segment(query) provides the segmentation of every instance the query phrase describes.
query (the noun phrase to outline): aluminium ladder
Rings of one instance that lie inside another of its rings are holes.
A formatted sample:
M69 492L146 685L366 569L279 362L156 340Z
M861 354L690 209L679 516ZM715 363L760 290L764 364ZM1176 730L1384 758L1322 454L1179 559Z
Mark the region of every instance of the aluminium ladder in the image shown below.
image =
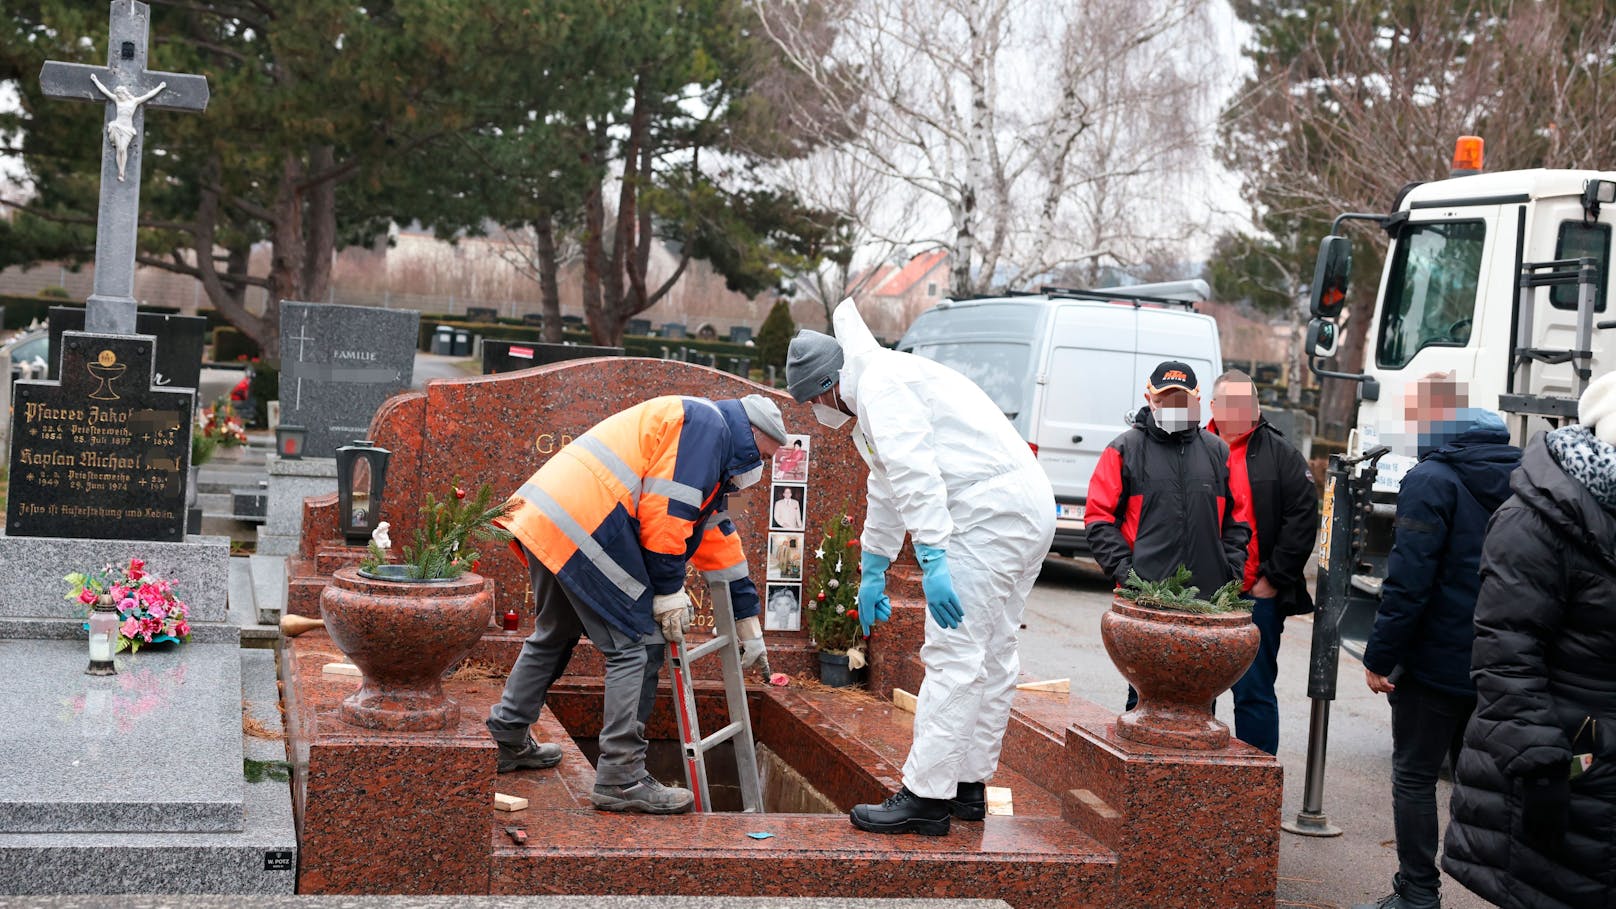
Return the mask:
M706 753L725 741L733 740L744 813L761 813L763 809L755 747L728 583L703 573L708 585L714 620L714 637L686 649L686 643L667 641L667 652L675 707L681 740L686 781L694 796L694 812L712 812L706 768ZM702 737L696 708L692 665L701 658L716 652L720 658L730 723L708 736Z

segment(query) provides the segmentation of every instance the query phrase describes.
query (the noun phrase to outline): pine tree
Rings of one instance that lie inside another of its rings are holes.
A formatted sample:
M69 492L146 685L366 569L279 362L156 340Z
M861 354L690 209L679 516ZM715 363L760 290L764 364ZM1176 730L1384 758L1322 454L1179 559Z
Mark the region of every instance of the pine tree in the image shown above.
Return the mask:
M796 330L796 326L791 316L789 303L782 298L774 304L759 330L755 343L755 347L760 365L765 366L772 365L778 368L784 367L790 341Z
M845 514L845 506L840 520L831 522L816 553L816 574L805 595L811 633L818 647L827 652L844 652L860 643L863 637L858 619L856 598L858 583L859 544L850 518Z

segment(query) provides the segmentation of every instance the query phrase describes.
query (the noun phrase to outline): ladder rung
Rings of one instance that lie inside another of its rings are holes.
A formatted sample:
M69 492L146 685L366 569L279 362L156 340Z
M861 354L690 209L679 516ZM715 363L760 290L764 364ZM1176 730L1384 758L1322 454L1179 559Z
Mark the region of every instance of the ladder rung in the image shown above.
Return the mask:
M688 665L728 644L730 639L725 635L715 635L712 639L686 651L683 655L684 662Z
M702 740L699 747L702 754L703 754L733 737L743 730L744 726L741 722L735 721Z

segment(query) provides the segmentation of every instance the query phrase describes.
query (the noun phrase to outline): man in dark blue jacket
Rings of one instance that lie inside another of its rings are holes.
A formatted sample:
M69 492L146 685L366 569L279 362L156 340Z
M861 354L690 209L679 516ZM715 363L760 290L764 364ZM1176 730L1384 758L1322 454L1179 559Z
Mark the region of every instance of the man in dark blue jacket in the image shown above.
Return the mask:
M1509 477L1522 458L1500 417L1489 411L1466 407L1464 390L1449 374L1428 376L1411 386L1405 404L1406 425L1416 437L1419 462L1403 479L1398 495L1393 543L1376 621L1363 658L1370 690L1389 695L1393 724L1393 811L1399 866L1391 894L1372 906L1376 909L1437 909L1440 880L1435 861L1438 838L1435 785L1444 758L1456 759L1476 699L1470 676L1474 613L1480 585L1479 567L1485 532L1491 514L1510 496Z

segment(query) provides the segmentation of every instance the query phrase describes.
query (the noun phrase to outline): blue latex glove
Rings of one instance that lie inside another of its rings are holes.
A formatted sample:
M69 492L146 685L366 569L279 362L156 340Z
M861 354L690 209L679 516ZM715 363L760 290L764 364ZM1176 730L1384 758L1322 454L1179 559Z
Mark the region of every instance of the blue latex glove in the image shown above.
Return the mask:
M857 607L863 634L867 637L875 623L889 620L891 613L891 603L885 592L885 573L891 563L891 559L865 551L861 555L861 578L857 595Z
M944 549L915 545L916 556L923 570L923 589L931 615L941 627L950 629L959 627L963 620L963 610L954 590Z

